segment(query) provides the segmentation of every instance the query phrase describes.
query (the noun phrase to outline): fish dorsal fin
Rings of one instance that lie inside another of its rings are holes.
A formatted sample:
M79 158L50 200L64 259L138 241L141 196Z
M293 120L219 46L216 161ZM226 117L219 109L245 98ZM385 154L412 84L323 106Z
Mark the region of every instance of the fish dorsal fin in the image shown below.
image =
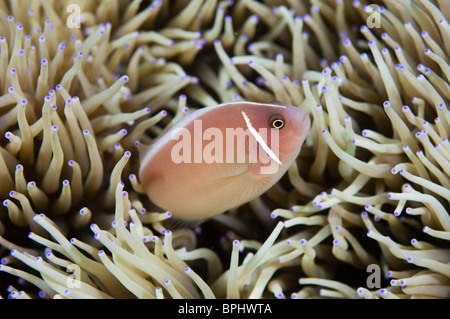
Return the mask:
M284 107L289 107L290 105L286 103L277 101L272 101L269 103L267 104L274 105Z
M142 164L142 162L144 159L144 158L153 147L153 146L155 143L154 142L148 145L146 145L140 142L139 141L136 147L138 151L139 156L139 160Z

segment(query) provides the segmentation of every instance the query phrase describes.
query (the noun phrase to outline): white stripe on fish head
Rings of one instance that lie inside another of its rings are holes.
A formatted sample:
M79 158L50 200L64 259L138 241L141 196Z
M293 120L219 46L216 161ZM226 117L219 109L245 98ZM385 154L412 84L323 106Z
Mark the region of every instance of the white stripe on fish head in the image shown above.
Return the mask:
M251 133L259 144L263 149L269 156L272 159L281 166L283 164L282 163L278 157L267 144L256 129L253 126L249 118L245 112L241 110L241 113L245 121L250 133Z

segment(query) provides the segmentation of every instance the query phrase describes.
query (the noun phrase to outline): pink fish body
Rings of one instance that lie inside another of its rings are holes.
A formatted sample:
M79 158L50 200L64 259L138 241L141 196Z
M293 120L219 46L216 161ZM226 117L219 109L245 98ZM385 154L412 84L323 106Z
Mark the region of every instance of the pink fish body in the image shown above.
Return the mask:
M139 179L151 201L161 208L180 218L194 220L208 218L239 206L258 197L272 186L281 178L298 155L310 127L310 117L297 107L275 102L268 104L249 102L231 102L197 110L188 115L170 129L150 147L139 147L140 163Z

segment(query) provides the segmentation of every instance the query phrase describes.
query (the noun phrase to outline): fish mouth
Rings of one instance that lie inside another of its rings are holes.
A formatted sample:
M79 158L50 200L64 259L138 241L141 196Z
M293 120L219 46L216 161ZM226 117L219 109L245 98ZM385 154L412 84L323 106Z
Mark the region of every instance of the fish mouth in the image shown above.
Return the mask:
M294 129L293 135L298 138L305 138L306 135L310 128L311 123L310 118L306 113L303 113L298 123L298 124Z

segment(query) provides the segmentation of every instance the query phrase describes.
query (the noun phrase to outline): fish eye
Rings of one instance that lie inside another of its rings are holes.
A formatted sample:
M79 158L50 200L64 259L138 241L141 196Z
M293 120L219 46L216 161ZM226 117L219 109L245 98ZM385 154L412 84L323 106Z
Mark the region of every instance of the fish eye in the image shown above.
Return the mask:
M269 121L269 126L272 128L281 129L283 128L285 124L285 120L284 117L278 114L277 114L273 116L272 116Z

